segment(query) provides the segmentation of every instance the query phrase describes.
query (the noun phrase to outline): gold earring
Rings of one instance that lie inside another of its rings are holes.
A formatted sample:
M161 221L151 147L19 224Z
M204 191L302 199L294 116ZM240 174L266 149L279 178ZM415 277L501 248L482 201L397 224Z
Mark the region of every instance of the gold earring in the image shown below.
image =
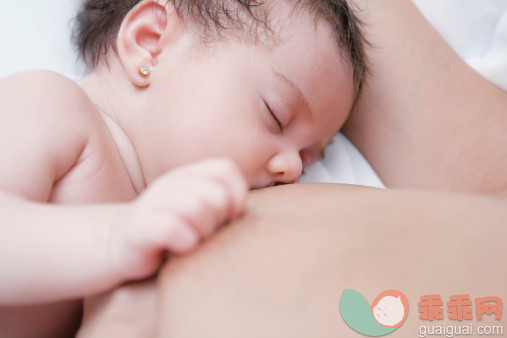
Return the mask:
M149 68L144 66L139 69L139 74L140 76L145 77L149 75Z

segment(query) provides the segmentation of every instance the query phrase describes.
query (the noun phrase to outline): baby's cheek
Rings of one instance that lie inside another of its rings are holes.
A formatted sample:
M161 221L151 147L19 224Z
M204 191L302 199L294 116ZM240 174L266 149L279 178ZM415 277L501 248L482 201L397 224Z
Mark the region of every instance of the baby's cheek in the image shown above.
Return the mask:
M254 187L260 184L262 173L262 168L258 162L253 158L248 160L242 160L238 165L250 188ZM251 156L255 158L255 154Z

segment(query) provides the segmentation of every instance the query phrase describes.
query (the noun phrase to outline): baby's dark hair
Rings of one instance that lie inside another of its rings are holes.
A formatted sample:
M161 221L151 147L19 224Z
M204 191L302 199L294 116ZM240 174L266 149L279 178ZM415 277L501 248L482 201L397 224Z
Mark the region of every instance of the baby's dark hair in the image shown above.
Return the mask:
M198 35L203 44L207 45L238 33L258 41L258 33L261 31L274 38L273 29L270 24L269 9L274 0L268 0L264 3L259 0L168 0L173 1L176 9L183 20L193 23L192 27ZM111 46L116 54L117 50L115 41L122 22L127 14L140 0L85 0L74 21L74 30L72 39L84 61L91 67L96 67ZM352 65L354 74L353 76L356 98L361 91L368 67L365 51L366 40L362 30L362 24L356 15L349 0L295 0L295 8L305 9L314 14L315 22L322 18L328 21L333 27L340 47L344 50Z

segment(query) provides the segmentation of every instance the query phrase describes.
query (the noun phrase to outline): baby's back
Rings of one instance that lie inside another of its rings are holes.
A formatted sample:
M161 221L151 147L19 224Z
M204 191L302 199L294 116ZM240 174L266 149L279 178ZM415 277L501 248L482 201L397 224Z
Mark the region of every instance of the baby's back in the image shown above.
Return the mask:
M64 204L81 204L131 201L137 196L118 152L97 109L80 87L71 80L56 73L44 71L31 71L22 73L0 80L0 159L3 163L0 167L0 190L38 202ZM67 330L72 330L68 322L77 323L80 302L72 301L56 305L18 308L0 308L0 327L4 336L60 336ZM49 331L58 327L61 332Z

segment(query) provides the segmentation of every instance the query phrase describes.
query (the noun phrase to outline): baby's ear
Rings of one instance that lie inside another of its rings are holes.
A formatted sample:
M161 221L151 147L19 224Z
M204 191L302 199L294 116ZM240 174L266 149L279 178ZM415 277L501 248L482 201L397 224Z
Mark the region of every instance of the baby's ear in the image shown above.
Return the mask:
M144 87L150 85L150 78L149 73L157 64L157 57L161 52L165 44L169 43L177 38L183 32L181 20L172 1L162 0L143 0L128 12L120 27L117 39L118 55L127 75L132 83L137 86ZM140 68L145 68L143 73Z

